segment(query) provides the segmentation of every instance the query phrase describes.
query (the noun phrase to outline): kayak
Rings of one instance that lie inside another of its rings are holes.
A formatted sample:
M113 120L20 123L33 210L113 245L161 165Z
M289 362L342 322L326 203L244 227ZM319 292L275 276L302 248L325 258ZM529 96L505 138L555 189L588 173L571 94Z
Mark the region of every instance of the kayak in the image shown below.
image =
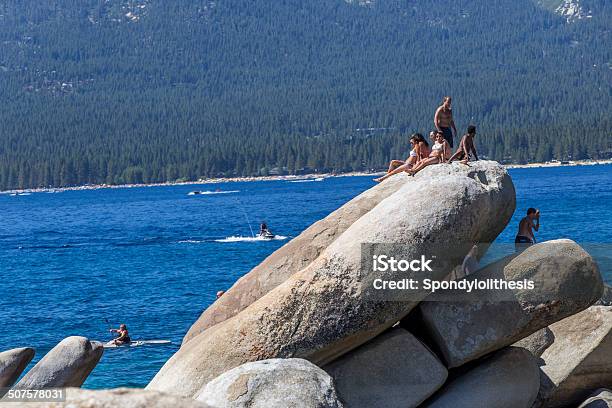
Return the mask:
M132 347L136 347L148 345L164 345L171 344L171 340L136 340L129 343L117 345L112 341L107 342L102 344L104 348L117 348Z

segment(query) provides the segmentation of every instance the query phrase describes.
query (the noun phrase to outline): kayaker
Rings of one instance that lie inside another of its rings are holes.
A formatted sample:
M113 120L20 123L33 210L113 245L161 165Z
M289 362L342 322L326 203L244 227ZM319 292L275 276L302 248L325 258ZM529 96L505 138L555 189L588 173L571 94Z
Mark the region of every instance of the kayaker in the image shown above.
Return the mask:
M112 333L118 333L120 336L111 341L116 345L122 345L131 343L131 340L128 331L127 327L125 324L121 324L118 329L110 329L111 334Z

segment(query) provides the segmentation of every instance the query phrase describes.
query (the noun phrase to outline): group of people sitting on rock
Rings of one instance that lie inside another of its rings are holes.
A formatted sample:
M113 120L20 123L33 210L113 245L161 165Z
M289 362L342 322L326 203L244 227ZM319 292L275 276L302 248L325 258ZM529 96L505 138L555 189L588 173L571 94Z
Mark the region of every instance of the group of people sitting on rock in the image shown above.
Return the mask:
M455 160L460 160L465 165L471 160L479 160L474 143L474 138L476 134L476 127L472 125L468 126L466 134L462 137L457 151L452 155L453 141L453 131L456 136L457 132L453 118L451 104L451 97L446 96L434 116L434 122L436 129L429 133L432 144L431 149L429 142L419 133L413 134L410 139L411 148L409 156L406 160L392 160L385 175L373 180L377 182L381 182L394 175L403 172L413 175L427 166L442 163L449 163Z

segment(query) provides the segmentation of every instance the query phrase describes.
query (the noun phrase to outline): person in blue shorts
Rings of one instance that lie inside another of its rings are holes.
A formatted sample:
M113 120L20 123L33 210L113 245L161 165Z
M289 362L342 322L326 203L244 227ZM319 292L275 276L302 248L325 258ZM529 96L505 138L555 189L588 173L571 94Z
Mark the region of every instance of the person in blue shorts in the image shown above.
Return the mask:
M457 130L454 121L453 116L452 105L452 98L449 96L445 96L443 100L442 105L438 107L435 113L434 118L434 124L437 130L442 132L445 139L452 149L453 145L454 147L453 140L454 135L457 135Z

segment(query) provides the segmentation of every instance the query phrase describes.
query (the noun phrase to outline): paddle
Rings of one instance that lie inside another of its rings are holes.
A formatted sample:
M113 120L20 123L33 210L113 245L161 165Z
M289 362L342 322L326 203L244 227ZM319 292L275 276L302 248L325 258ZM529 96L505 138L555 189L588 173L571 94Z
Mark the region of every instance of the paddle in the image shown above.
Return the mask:
M114 338L114 336L112 334L112 326L107 318L105 316L104 321L105 321L109 328L109 335L112 337L110 338Z

